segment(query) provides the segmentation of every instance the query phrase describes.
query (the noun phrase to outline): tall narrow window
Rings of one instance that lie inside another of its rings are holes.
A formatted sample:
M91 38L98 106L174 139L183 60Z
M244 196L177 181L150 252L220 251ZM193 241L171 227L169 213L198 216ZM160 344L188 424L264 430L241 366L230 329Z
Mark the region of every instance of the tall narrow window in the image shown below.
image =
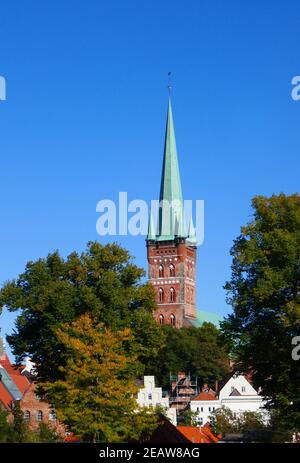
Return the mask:
M173 264L171 264L169 268L170 277L175 277L175 268Z
M38 410L37 413L37 421L41 422L42 420L43 422L43 412L40 410Z
M172 314L170 316L170 324L174 326L175 326L175 316L176 315Z
M159 302L162 302L160 303L164 302L164 291L161 287L159 290Z
M159 317L159 321L160 325L163 325L164 323L164 316L161 314Z
M170 302L175 302L175 290L176 289L172 288L170 290Z
M164 276L164 269L163 265L160 265L159 268L159 278L165 277Z
M24 412L23 418L24 416L24 421L27 422L31 421L30 420L30 411L26 410Z

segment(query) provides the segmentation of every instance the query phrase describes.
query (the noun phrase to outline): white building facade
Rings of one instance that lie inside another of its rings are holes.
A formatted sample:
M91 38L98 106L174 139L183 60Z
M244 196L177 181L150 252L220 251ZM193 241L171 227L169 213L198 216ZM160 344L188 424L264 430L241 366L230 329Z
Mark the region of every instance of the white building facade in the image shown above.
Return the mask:
M197 421L199 425L203 425L209 421L209 418L212 413L219 408L224 407L228 408L237 415L240 413L248 411L255 412L262 412L267 415L263 408L265 400L258 393L243 375L234 374L220 391L219 396L217 397L207 392L203 391L196 397L190 401L190 405L191 411L197 413Z
M153 407L160 406L166 411L166 415L173 425L176 426L177 424L177 419L176 408L170 408L169 403L169 397L163 397L162 388L155 386L155 376L144 376L144 387L140 389L138 393L137 400L138 404L143 407Z

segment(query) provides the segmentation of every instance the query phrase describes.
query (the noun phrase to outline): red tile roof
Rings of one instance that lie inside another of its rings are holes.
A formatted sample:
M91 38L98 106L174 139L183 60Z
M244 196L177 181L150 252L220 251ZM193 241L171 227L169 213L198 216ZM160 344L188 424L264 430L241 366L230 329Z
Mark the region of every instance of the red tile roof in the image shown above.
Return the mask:
M213 400L217 400L215 396L209 393L203 392L200 393L200 394L192 399L192 401L202 401Z
M22 395L26 392L30 385L30 382L26 376L21 374L21 372L24 367L16 367L12 365L6 353L4 351L0 357L0 365L5 369L7 373ZM9 392L1 381L0 378L0 401L4 406L4 407L8 409L13 399Z
M217 443L220 439L214 435L210 428L211 427L205 426L201 427L189 426L177 426L177 428L190 442L197 443Z
M6 410L10 410L10 407L13 400L13 398L9 393L0 380L0 404L2 403Z

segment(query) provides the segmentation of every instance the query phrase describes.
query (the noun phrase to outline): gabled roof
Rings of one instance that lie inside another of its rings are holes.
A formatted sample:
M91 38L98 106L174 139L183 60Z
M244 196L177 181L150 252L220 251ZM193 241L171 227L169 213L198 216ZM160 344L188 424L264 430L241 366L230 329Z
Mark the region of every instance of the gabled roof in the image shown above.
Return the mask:
M24 364L23 366L18 366L12 365L6 353L3 354L0 359L0 363L6 371L15 385L22 394L27 390L30 384L30 382L26 376L27 375L22 375L21 372L24 368Z
M190 442L197 443L216 443L220 440L219 439L218 437L214 435L210 428L211 427L205 426L201 427L191 426L177 426L177 428Z
M10 410L10 407L14 399L13 398L4 386L2 382L0 380L0 406L3 405L6 410Z
M201 393L192 399L192 401L202 401L217 400L215 396L212 394L205 392L202 391Z
M21 372L24 366L17 366L12 365L5 351L2 351L0 358L0 401L8 411L13 400L20 399L24 396L24 394L28 389L31 383L26 376L21 374Z
M184 434L180 432L178 428L172 424L169 420L162 416L159 426L155 429L150 438L147 438L145 441L148 443L168 443L166 444L173 443L175 444L180 443L189 443L189 440ZM144 440L142 439L139 441L141 442Z
M231 391L230 396L241 396L241 394L235 387L232 392Z

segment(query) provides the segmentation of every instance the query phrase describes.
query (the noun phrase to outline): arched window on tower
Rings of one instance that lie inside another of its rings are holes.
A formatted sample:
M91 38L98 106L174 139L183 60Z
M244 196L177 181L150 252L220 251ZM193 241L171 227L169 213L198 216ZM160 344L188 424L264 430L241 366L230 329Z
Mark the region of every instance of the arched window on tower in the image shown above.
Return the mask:
M25 410L23 416L25 422L29 422L30 420L31 415L29 410Z
M170 277L175 277L175 268L173 264L171 264L169 268Z
M163 265L160 265L159 268L159 278L165 277L164 276L164 269Z
M162 325L164 324L164 316L161 314L160 313L159 320L159 324Z
M170 324L174 326L175 326L175 321L176 323L175 317L174 313L173 315L172 313L170 316Z
M170 300L171 304L173 302L175 302L175 296L176 298L175 289L172 287L170 290Z
M164 302L164 290L161 288L159 288L159 302Z

